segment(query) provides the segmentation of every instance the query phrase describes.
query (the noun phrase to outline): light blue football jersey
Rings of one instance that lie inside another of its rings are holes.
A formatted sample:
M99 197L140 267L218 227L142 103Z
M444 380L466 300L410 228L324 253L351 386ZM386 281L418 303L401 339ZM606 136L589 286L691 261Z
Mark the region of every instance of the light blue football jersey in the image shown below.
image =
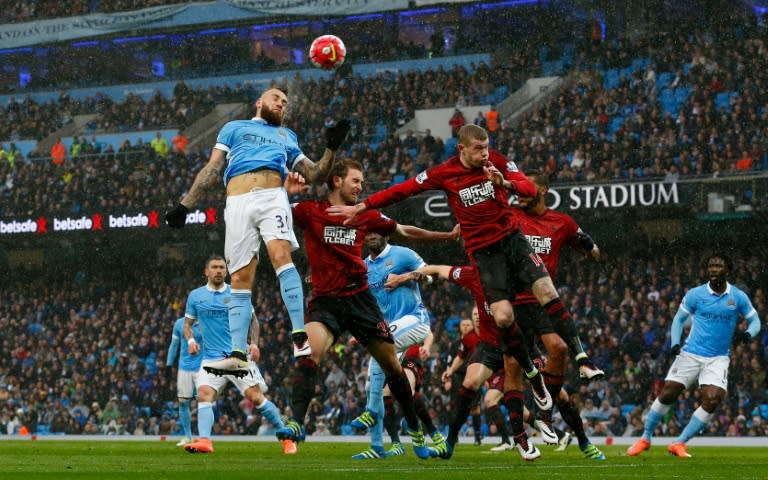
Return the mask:
M219 290L214 290L205 285L190 292L187 299L185 317L196 319L199 324L203 339L201 355L202 360L219 360L228 355L232 348L228 316L228 305L231 299L231 288L227 283Z
M175 320L172 336L172 341L168 353L168 357L166 365L170 366L174 361L179 350L180 350L179 369L181 370L197 372L200 369L202 358L201 354L191 355L188 350L188 345L183 330L185 322L185 317ZM202 347L203 339L199 324L196 320L192 326L193 339Z
M724 356L728 355L735 328L740 316L748 320L757 313L746 294L734 285L728 284L725 291L722 295L716 294L706 283L688 291L679 308L690 315L692 319L691 329L682 350L689 353L706 357Z
M407 315L414 315L422 318L424 323L429 323L428 315L422 299L418 282L409 281L390 291L386 291L384 286L389 274L401 274L413 271L426 265L422 258L415 252L409 248L393 245L387 245L379 256L373 259L369 256L365 259L368 271L368 282L370 290L375 297L385 318L389 322L395 321Z
M288 128L271 125L259 118L248 120L237 120L226 123L219 132L216 144L214 148L225 151L228 163L224 173L224 182L225 186L231 178L247 172L259 169L267 169L277 171L284 181L290 171L298 161L306 158L298 146L296 134Z

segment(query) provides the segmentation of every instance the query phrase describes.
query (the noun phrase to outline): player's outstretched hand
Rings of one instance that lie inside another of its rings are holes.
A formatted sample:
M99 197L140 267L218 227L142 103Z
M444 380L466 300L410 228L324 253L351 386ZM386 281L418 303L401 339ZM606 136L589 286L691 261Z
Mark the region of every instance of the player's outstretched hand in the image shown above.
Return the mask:
M338 149L345 140L350 129L350 123L346 118L339 121L332 127L327 128L325 133L326 141L326 146L329 150L334 151L338 150Z
M297 172L290 172L287 177L284 183L284 187L289 197L292 196L307 193L311 188L311 186L307 184L305 179L302 175Z
M457 242L461 240L461 228L460 224L456 224L453 228L451 232L452 236L452 239Z
M169 226L173 228L180 228L184 227L189 209L184 205L179 202L172 210L168 211L165 215L166 221Z
M357 215L365 210L365 204L359 203L355 205L333 205L326 209L327 213L333 216L341 216L345 218L345 225L353 218Z

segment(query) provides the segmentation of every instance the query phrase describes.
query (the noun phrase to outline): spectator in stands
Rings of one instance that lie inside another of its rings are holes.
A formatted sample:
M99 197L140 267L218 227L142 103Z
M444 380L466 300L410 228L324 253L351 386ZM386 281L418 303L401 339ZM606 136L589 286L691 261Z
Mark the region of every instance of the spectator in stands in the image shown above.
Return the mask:
M458 130L465 125L466 121L464 116L460 109L457 107L448 122L451 128L453 138L456 138L458 134Z
M156 158L160 159L164 159L170 151L168 143L166 139L162 135L158 130L155 137L150 144L156 155Z
M187 153L187 147L189 142L189 138L185 134L183 128L180 128L177 133L172 139L172 143L175 151L179 154L184 155Z
M62 139L58 138L52 147L50 153L51 159L53 164L58 165L63 165L66 158L66 146L62 143Z

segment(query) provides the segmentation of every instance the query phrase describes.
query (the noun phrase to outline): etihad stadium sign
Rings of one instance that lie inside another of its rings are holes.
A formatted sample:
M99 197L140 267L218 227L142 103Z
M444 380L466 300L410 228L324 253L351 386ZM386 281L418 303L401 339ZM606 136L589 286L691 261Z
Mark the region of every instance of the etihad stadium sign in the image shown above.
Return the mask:
M548 206L553 209L569 210L604 208L648 207L658 205L680 204L680 200L677 183L660 183L640 183L597 185L582 185L569 188L550 188L549 193Z
M681 203L680 195L677 183L670 183L659 182L655 183L635 183L588 185L576 185L569 187L550 187L547 199L547 204L550 208L563 211L569 211L595 209L611 209L673 205ZM451 215L446 198L442 192L428 197L424 200L424 210L430 217L447 217ZM516 198L510 198L510 204L516 204Z

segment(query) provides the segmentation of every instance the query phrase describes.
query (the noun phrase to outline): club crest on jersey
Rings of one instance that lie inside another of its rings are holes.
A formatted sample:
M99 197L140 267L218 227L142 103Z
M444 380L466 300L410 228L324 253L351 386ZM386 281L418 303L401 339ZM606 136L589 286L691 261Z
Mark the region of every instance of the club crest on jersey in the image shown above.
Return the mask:
M389 269L393 268L394 264L395 263L391 260L387 260L385 263L385 267L388 269Z
M357 231L355 228L350 228L343 226L330 225L332 226L325 226L323 232L323 238L326 244L335 244L351 246L355 244Z
M457 268L453 270L452 275L453 280L456 280L460 278L461 274L461 268Z
M287 134L284 128L282 127L281 126L278 130L278 135L280 135L282 137L287 137Z
M727 308L731 309L735 309L736 307L736 303L734 299L728 299L727 304Z
M515 162L510 160L510 161L507 162L506 167L507 171L512 172L517 172L519 171L517 166L516 166Z
M417 175L415 179L416 183L420 184L424 184L422 183L427 180L428 177L427 172L426 170Z
M229 304L231 301L231 297L226 297L223 299L223 303L225 304Z

